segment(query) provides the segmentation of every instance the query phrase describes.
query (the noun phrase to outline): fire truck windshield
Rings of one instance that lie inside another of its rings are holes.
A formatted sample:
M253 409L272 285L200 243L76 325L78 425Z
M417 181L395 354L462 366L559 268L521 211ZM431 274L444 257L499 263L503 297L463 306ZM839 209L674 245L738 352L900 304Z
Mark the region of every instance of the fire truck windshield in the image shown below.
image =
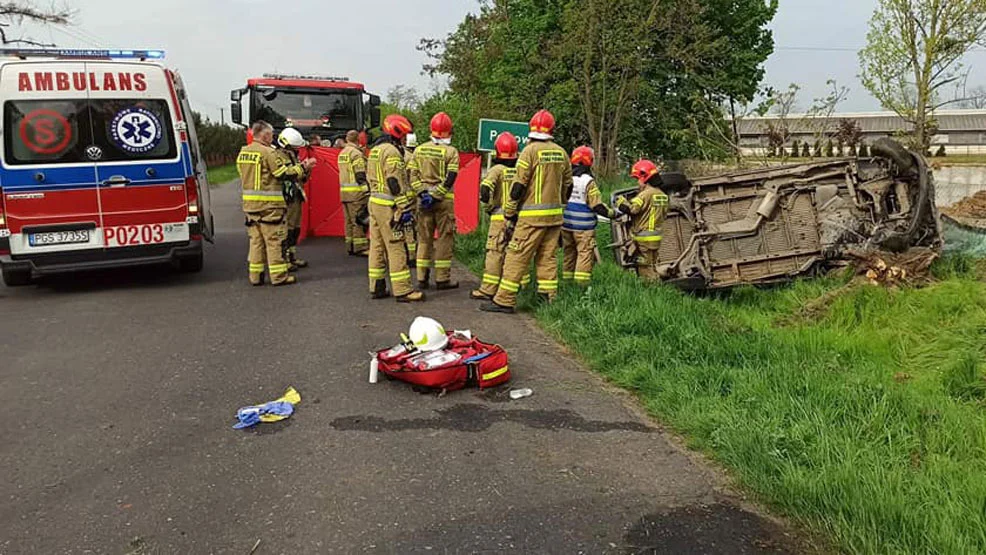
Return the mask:
M262 119L268 121L278 130L288 126L294 127L305 133L321 131L341 133L351 129L361 129L361 98L359 94L331 91L293 91L273 88L266 90L259 88L253 94L253 120Z

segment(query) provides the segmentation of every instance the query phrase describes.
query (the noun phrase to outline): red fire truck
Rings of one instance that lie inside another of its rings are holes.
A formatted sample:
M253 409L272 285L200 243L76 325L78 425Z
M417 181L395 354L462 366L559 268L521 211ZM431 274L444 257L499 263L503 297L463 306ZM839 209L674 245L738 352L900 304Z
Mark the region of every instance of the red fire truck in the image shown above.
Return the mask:
M380 117L380 97L366 92L363 84L350 81L343 77L267 74L262 77L248 79L246 88L231 90L231 116L234 123L242 124L264 119L273 125L276 134L286 127L295 127L306 137L316 134L320 136L325 146L331 146L332 141L345 135L347 131L353 129L360 131L379 126ZM244 114L242 102L246 100L248 113Z

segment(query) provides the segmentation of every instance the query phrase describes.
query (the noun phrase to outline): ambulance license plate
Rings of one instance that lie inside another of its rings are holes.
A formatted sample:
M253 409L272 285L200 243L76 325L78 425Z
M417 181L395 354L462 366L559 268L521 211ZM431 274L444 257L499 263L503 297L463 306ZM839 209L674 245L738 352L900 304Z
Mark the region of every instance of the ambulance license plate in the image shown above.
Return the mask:
M178 223L148 224L109 227L103 228L104 242L105 246L110 248L159 244L164 243L189 241L189 227L184 221Z
M29 243L31 247L54 245L82 243L88 243L90 240L91 229L83 229L79 230L70 230L46 232L34 233L29 233Z

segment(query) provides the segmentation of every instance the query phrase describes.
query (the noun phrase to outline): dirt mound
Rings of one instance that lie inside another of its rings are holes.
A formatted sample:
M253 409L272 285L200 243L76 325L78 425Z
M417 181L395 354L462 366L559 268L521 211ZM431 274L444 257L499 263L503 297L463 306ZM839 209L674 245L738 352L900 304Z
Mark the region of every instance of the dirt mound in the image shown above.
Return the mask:
M942 213L955 218L979 220L986 220L986 189L963 199L956 203L948 207L940 209Z

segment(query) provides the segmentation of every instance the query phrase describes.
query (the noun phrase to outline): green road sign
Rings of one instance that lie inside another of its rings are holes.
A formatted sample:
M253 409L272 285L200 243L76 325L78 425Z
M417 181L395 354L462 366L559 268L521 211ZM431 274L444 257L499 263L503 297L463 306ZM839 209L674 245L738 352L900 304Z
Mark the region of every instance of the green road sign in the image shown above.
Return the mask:
M511 132L518 140L520 149L524 148L528 141L528 137L529 127L529 123L486 119L479 119L478 151L493 151L496 138L503 132Z

